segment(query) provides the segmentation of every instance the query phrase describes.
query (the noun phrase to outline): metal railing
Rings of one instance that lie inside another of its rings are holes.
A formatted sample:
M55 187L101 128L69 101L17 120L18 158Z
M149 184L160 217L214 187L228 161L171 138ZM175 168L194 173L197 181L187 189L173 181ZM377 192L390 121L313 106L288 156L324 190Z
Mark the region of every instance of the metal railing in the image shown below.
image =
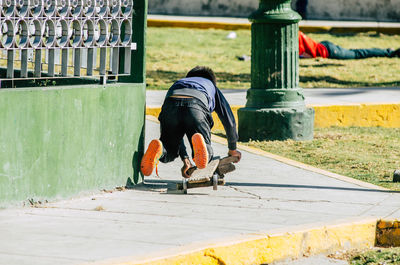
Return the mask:
M131 51L136 49L136 43L132 43L132 18L134 14L134 0L0 0L1 11L0 16L0 67L4 70L0 76L0 81L12 80L100 77L106 78L130 75L131 69Z

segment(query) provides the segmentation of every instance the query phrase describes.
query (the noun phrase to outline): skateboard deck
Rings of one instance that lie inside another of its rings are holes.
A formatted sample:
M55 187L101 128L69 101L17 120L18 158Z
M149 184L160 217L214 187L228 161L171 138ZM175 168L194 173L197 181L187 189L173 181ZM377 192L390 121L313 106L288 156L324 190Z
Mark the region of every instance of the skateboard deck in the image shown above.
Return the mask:
M212 186L214 190L217 190L217 185L225 185L224 175L235 170L234 162L237 162L237 157L229 156L221 159L217 157L210 162L205 169L198 169L195 167L190 168L187 172L192 177L188 178L183 178L182 183L177 183L177 189L182 190L186 195L187 189L203 187Z

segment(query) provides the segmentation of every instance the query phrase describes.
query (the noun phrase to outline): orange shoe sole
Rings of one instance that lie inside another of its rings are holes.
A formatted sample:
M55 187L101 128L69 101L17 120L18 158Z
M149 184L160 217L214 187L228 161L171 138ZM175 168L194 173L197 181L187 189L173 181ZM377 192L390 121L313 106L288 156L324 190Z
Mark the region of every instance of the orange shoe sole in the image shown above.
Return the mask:
M192 140L191 138L193 148L194 156L193 160L197 167L197 168L201 169L205 168L208 164L208 154L205 141L203 137L200 133L196 133L192 136Z
M141 161L141 171L145 177L151 175L158 161L162 154L162 144L160 140L155 139L150 142L150 143L147 150L144 155Z

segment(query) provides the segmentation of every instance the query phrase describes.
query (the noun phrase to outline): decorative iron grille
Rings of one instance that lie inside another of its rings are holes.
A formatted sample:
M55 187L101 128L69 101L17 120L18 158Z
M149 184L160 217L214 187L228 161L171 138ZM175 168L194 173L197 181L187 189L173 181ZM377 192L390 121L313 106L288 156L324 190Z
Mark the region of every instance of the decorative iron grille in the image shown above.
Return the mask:
M132 32L133 0L0 0L1 9L0 20L0 67L4 70L0 80L46 79L51 78L90 77L101 76L106 77L124 75L129 75L131 67L131 50L136 48L132 40Z

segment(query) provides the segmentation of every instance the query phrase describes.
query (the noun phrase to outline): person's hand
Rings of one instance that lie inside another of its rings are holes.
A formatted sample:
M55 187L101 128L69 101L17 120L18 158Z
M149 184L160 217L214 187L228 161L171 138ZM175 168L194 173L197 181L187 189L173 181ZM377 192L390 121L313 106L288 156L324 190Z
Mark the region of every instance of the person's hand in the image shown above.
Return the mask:
M187 170L192 167L193 167L193 166L189 159L187 158L185 158L181 161L183 161L183 167L181 169L182 177L186 178L190 178L190 175L187 174Z
M237 150L229 150L228 153L229 156L234 156L238 158L238 160L234 163L238 163L241 159L241 152L240 152Z

